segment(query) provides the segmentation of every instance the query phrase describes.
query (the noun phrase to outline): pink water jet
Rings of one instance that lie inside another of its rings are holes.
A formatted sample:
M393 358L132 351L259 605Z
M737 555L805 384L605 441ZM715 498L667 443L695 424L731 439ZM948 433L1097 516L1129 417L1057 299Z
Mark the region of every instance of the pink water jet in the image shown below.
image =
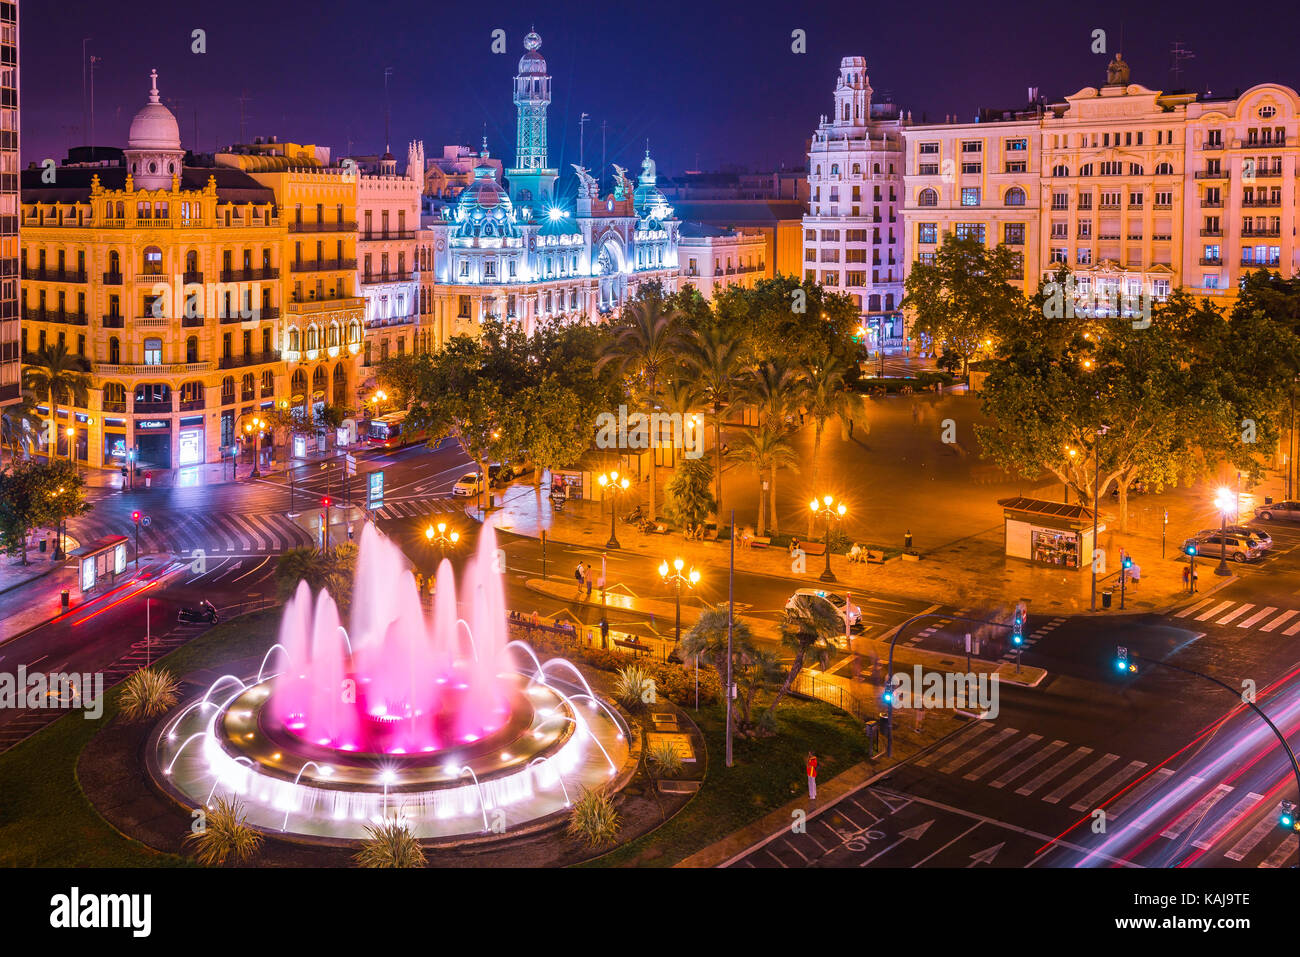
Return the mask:
M352 600L351 629L345 632L333 597L324 589L313 597L307 583L300 583L282 618L279 640L286 650L286 668L276 679L268 715L289 733L320 748L373 754L425 754L489 736L508 721L509 685L501 677L508 634L495 534L490 526L483 529L476 557L466 564L463 601L459 602L451 565L444 560L438 567L432 621L426 617L414 579L399 548L368 523L361 533Z

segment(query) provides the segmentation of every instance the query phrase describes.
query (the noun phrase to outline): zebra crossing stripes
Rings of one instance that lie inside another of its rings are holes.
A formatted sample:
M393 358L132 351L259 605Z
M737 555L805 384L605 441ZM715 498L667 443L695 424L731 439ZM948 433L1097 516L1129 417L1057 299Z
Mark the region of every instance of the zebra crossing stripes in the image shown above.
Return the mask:
M964 780L975 781L1041 740L1043 736L1036 734L1029 734L1017 742L1005 751L993 756L976 768L963 775Z
M1161 836L1170 839L1179 839L1188 827L1201 820L1213 807L1233 790L1232 786L1221 783L1213 790L1202 796L1194 806L1186 811L1176 819L1174 823L1161 832Z
M1262 800L1263 795L1251 792L1240 797L1225 817L1229 823L1223 833L1230 831L1238 822L1244 818L1258 801ZM1192 843L1196 848L1207 851L1213 844L1204 837ZM1271 815L1265 815L1264 821L1273 827L1275 822Z
M1098 760L1081 770L1042 799L1045 803L1057 804L1068 794L1074 791L1086 781L1090 779L1119 759L1118 755L1108 753Z
M1293 832L1286 837L1263 862L1257 865L1262 868L1280 868L1295 852L1298 840L1297 835Z
M1237 626L1239 628L1249 628L1279 609L1273 606L1266 606L1266 607L1240 622Z
M1093 749L1086 747L1081 747L1057 763L1041 772L1034 778L1016 790L1017 795L1028 796L1048 781L1055 777L1092 753Z
M1118 819L1137 801L1145 797L1148 792L1163 784L1175 772L1169 768L1161 768L1147 776L1123 794L1117 802L1106 808L1108 817L1112 819Z
M1256 606L1252 603L1246 603L1239 606L1234 610L1222 618L1217 620L1217 624L1224 625L1229 624L1238 617Z
M1126 766L1105 779L1077 801L1071 805L1071 810L1080 811L1095 809L1098 801L1107 795L1114 793L1122 784L1146 767L1146 762L1133 760Z
M430 499L393 502L388 503L373 511L376 518L387 520L420 517L431 514L457 512L463 505L455 499Z
M980 721L975 726L973 730L965 734L957 734L939 747L926 753L913 763L918 766L930 766L946 758L960 747L968 744L978 736L992 729L994 725L987 721Z
M277 513L260 514L256 513L224 512L213 514L194 512L181 515L159 515L148 528L140 528L140 546L143 551L167 551L183 554L201 550L209 554L272 552L314 543L312 534L285 516ZM82 519L73 524L73 532L84 541L121 532L119 525L106 519ZM135 530L130 528L129 535L134 538Z
M1002 728L997 735L984 736L978 745L962 753L958 754L938 769L944 773L950 773L981 756L1001 742L1018 733L1017 729L1011 728Z
M1204 621L1222 612L1234 604L1232 601L1223 601L1206 611L1194 617L1196 621Z
M1291 622L1300 613L1300 609L1282 609L1276 606L1259 607L1253 603L1240 603L1229 600L1217 602L1211 597L1181 608L1171 616L1176 619L1187 619L1224 626L1233 626L1239 629L1253 629L1270 634L1290 622L1281 635L1290 637L1300 632L1300 620Z
M1288 609L1276 618L1270 621L1259 629L1261 632L1270 632L1300 612L1294 609Z
M1228 859L1239 862L1249 855L1268 833L1276 831L1278 825L1276 820L1272 815L1266 814L1240 839L1223 855ZM1259 799L1260 795L1253 794L1249 796Z
M1000 789L1044 761L1050 758L1068 744L1062 740L1055 740L1045 747L1027 757L1024 761L1005 772L998 778L989 782L989 786L996 789Z
M1066 621L1065 617L1056 617L1044 623L1033 632L1025 637L1019 650L1010 649L1002 655L1002 660L1009 661L1015 658L1018 651L1022 652L1033 646L1036 642Z

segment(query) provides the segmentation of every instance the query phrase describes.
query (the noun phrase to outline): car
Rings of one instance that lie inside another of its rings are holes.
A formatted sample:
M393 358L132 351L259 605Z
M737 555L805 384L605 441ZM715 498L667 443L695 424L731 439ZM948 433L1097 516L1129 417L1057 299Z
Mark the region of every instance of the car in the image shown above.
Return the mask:
M799 597L805 596L827 603L839 618L853 631L861 626L861 608L850 601L847 595L820 588L800 588L788 600L785 606L787 610L792 608ZM842 634L835 643L837 647L847 646L847 640Z
M524 477L529 476L533 473L533 467L525 463L493 463L488 466L489 480L494 487L503 487L514 481Z
M1222 556L1237 562L1247 562L1256 560L1264 554L1265 549L1258 541L1247 536L1228 532L1224 534L1217 530L1207 534L1201 534L1188 539L1184 544L1184 553L1191 546L1195 546L1196 552L1200 556L1211 559Z
M1226 526L1226 532L1245 536L1256 540L1261 548L1265 550L1271 549L1274 541L1265 529L1255 526L1240 524L1231 524ZM1197 536L1208 535L1216 533L1219 529L1211 528L1199 532Z
M452 487L452 495L467 497L478 495L482 491L483 485L482 472L469 472L462 476Z
M1266 521L1278 520L1283 521L1300 522L1300 502L1292 501L1284 501L1270 503L1256 507L1255 512L1256 518Z

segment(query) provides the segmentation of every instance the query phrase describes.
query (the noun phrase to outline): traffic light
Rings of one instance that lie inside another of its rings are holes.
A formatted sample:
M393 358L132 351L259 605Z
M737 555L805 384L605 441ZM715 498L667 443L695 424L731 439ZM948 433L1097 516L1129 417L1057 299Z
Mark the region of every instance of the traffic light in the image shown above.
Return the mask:
M131 516L132 522L138 524L141 520L141 512L137 510L132 512Z
M1128 649L1124 646L1117 646L1116 663L1116 670L1121 673L1136 673L1137 669L1136 663L1129 660Z
M887 705L892 705L894 700L893 689L887 683L883 692L882 700Z
M1122 565L1123 569L1127 570L1132 567L1132 559L1130 555L1125 555L1122 561Z
M1017 607L1013 621L1012 644L1018 647L1023 644L1023 637L1024 615L1022 608Z
M1187 555L1192 556L1196 556L1198 553L1196 544L1194 542L1190 542L1185 545L1184 550Z
M1279 822L1280 826L1286 829L1300 831L1300 823L1297 822L1296 811L1296 803L1284 800L1279 803Z
M322 507L327 508L331 506L332 502L331 497L327 496L323 496L321 499L321 503Z

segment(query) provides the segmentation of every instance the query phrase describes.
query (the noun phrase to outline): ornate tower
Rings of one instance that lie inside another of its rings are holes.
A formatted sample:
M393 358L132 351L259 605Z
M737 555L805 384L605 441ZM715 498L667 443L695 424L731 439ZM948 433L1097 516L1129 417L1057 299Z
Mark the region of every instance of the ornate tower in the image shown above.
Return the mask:
M169 188L174 176L179 177L184 156L177 121L169 109L161 103L157 82L157 70L150 73L151 87L148 103L133 117L128 136L128 147L124 152L128 172L133 175L135 188L154 189Z
M530 32L524 39L525 52L519 63L518 73L514 79L514 99L517 109L516 167L505 170L516 204L533 204L552 200L558 170L548 166L546 121L547 107L551 100L550 78L545 61L538 51L542 41L537 32Z
M845 56L841 61L837 86L835 92L835 114L832 121L835 127L866 127L870 116L872 89L867 78L865 57Z

